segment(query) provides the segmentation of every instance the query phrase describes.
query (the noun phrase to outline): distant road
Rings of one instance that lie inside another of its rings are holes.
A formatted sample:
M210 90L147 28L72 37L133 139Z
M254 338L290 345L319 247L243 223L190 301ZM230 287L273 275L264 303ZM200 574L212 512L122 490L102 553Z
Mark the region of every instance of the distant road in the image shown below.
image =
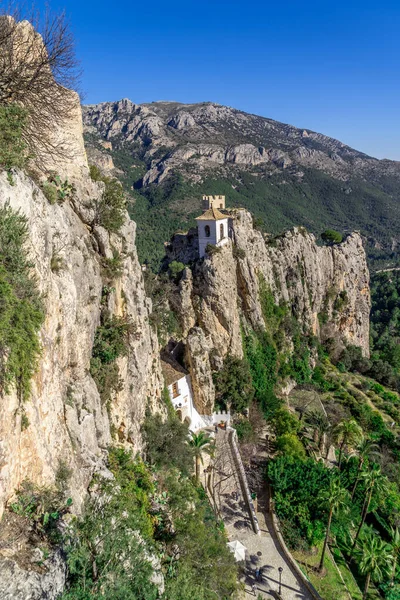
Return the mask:
M375 273L389 272L394 271L400 271L400 267L392 267L394 268L383 269L375 271Z

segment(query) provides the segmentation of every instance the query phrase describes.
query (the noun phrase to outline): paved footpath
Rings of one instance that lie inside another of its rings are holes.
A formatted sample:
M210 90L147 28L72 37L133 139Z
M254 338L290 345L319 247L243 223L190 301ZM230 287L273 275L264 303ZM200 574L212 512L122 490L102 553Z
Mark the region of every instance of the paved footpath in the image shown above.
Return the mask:
M258 493L258 508L257 515L262 535L256 535L253 530L247 509L240 492L239 500L235 500L235 493L240 491L240 487L233 458L228 440L228 433L220 430L216 436L216 449L214 475L210 487L216 504L225 523L228 536L231 541L238 540L247 548L244 572L244 579L246 591L245 595L246 599L261 597L270 599L274 596L273 591L278 592L279 588L279 567L283 567L282 578L281 597L285 600L312 600L312 596L288 563L273 529L271 522L271 516L265 509L267 505L266 486ZM256 581L255 574L257 568L262 570L261 581ZM257 593L253 593L251 587L254 583L257 587Z

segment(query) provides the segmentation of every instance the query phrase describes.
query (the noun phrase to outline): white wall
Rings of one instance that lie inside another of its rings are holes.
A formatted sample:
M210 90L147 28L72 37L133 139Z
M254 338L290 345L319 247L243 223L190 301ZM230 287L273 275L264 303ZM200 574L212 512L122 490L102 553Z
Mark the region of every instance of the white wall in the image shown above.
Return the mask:
M199 250L200 258L204 257L206 253L205 250L208 244L219 246L225 244L228 240L228 218L216 221L214 220L201 220L197 221L198 228ZM205 229L207 225L210 229L210 237L206 237ZM221 236L220 228L222 224L223 228L223 235Z
M190 420L189 427L191 431L196 431L206 426L204 421L195 408L193 404L193 398L190 381L190 376L186 375L176 382L178 387L178 396L173 397L173 385L168 386L169 394L173 405L175 409L181 411L183 421L187 418Z

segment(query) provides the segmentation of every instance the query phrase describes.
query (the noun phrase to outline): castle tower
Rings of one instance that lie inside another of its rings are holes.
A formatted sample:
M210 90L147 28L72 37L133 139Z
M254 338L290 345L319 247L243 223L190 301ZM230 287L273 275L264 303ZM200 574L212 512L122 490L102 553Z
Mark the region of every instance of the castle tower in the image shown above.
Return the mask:
M212 208L225 209L225 196L223 195L214 195L216 196L211 195L207 196L208 195L203 195L202 204L202 208L204 211Z
M225 209L225 196L203 196L203 214L196 219L198 228L199 252L200 258L204 257L206 253L206 248L208 244L220 247L224 245L228 242L228 216L221 213L219 209Z

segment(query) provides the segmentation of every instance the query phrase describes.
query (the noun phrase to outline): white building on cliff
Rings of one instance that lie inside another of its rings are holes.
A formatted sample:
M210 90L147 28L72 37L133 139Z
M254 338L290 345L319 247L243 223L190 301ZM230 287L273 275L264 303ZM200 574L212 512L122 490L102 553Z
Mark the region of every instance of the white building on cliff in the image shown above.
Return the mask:
M203 196L203 214L197 218L199 251L200 258L204 257L206 253L206 248L208 244L219 247L224 245L228 242L229 228L228 216L219 211L225 209L225 196L218 195L216 196Z
M195 432L207 426L206 422L199 414L194 406L193 397L190 380L190 376L187 372L174 358L171 354L162 353L161 364L165 382L168 390L171 401L181 422L187 423L190 430Z

